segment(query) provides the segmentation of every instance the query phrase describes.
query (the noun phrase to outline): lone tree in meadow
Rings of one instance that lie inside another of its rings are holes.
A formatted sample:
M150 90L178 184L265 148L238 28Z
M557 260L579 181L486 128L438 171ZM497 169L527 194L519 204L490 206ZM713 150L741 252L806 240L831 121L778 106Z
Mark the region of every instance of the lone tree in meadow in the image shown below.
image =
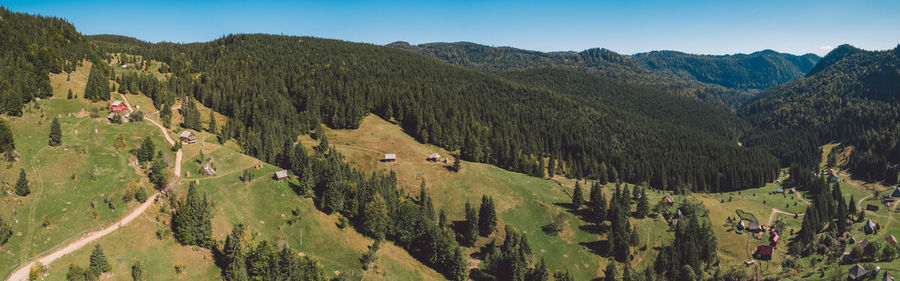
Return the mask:
M140 162L145 162L152 161L155 151L155 146L153 142L148 135L143 141L140 147L136 152L136 156Z
M14 142L13 134L9 126L9 122L2 118L0 118L0 153L2 153L13 150L15 149Z
M57 146L61 145L61 141L62 135L60 126L59 122L57 118L54 118L51 124L49 135L49 145L54 147Z
M0 246L4 245L12 235L13 233L11 226L5 221L1 218L0 219Z
M145 280L144 275L144 266L141 261L137 261L132 267L131 273L133 281L141 281Z
M482 236L487 237L495 231L497 227L497 220L495 208L494 203L492 198L485 195L483 195L481 205L479 211L479 234Z
M26 196L31 193L30 192L30 188L29 183L27 179L27 176L24 169L20 169L20 174L15 187L15 193L20 196Z
M211 134L216 135L217 133L217 127L214 111L210 110L210 112L209 116L210 120L208 130Z
M90 263L89 268L91 272L93 272L94 276L99 276L105 272L110 272L111 267L107 259L103 250L99 244L97 244L91 254L90 259Z

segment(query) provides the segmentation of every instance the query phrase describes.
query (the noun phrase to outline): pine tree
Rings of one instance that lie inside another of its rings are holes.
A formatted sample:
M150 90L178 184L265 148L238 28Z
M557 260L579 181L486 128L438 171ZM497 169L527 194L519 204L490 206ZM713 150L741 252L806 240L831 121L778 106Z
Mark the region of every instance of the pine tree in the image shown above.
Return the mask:
M497 224L497 219L493 199L483 195L482 198L482 202L479 211L479 234L482 236L487 237L496 230Z
M596 189L596 193L592 197L590 202L591 208L598 223L602 223L606 219L607 213L607 201L601 189L599 184L595 184ZM594 187L591 188L594 189Z
M171 106L167 104L162 104L162 108L160 111L160 118L162 121L163 126L167 128L171 128L171 120L173 112L172 113Z
M168 184L168 180L164 172L166 165L161 159L157 159L151 166L150 172L148 174L149 181L154 184L155 188L159 190L163 190L166 186Z
M363 215L363 230L369 235L377 239L384 239L386 231L390 222L390 219L388 215L387 204L384 199L380 194L376 193L370 202L366 203Z
M463 243L467 246L474 246L475 243L478 237L478 217L476 212L467 201L465 208L465 212L466 218L464 231L463 236Z
M847 210L848 214L852 216L857 214L856 202L854 197L851 193L850 201L849 199Z
M110 264L108 262L104 252L100 245L96 244L94 249L91 254L90 259L90 264L89 269L93 272L94 276L99 276L105 272L110 272L111 268Z
M545 176L545 172L546 168L544 162L543 157L539 157L538 160L539 164L538 167L539 173L539 177L544 178Z
M420 192L419 199L423 210L423 214L427 220L433 222L435 218L435 214L433 205L431 197L427 193L425 189L426 185L423 178L420 185Z
M182 201L178 202L176 211L172 218L172 226L175 239L185 245L195 245L203 247L209 246L209 240L212 236L212 231L210 207L205 193L199 192L193 183L189 186L187 197Z
M580 182L576 181L575 188L573 192L572 199L572 207L574 210L578 210L582 206L584 201L582 192Z
M152 161L155 154L155 146L151 138L147 135L139 148L136 152L137 159L141 162L145 162Z
M208 129L209 132L214 135L217 134L217 126L216 119L214 113L214 111L210 110L209 119L210 119Z
M57 146L61 145L61 141L62 135L60 126L59 122L57 118L54 118L51 124L49 136L49 145L54 147Z
M543 256L539 263L535 267L529 274L527 280L530 281L550 281L550 273L546 265Z
M459 155L455 155L454 158L453 170L456 172L459 172L461 169L461 161L459 157Z
M554 177L556 170L556 159L554 154L551 154L549 159L548 162L548 168L547 166L548 171L548 175L550 178Z
M73 97L73 93L71 89L68 89L67 98L68 99L72 99Z
M0 218L0 246L3 246L9 239L12 235L13 233L12 228L1 216Z
M316 150L318 153L322 153L326 152L329 148L327 137L323 134L320 138L320 143L316 146Z
M448 225L449 224L448 219L446 216L445 211L442 207L439 213L439 218L438 225L440 229L445 229Z
M636 218L642 218L646 217L649 213L649 201L646 192L642 188L637 199L637 203L635 215Z
M141 261L137 261L132 267L132 269L131 273L133 281L141 281L145 280L144 277L144 266Z
M14 137L11 129L10 128L9 123L6 119L0 118L0 153L5 153L3 152L11 151L15 149L14 141Z
M15 193L20 196L26 196L31 193L30 192L30 186L24 169L20 169L20 172L19 177L16 183L15 189Z
M232 281L245 281L249 280L246 264L246 259L245 246L243 242L244 232L244 227L241 223L234 227L231 234L226 239L222 252L225 265L224 264L223 276L225 280Z
M613 260L609 260L605 272L604 270L605 281L615 281L620 280L617 278L618 272L617 274L616 262Z
M199 131L202 129L201 126L200 114L195 103L191 98L182 106L181 111L182 115L184 118L182 125L183 127Z

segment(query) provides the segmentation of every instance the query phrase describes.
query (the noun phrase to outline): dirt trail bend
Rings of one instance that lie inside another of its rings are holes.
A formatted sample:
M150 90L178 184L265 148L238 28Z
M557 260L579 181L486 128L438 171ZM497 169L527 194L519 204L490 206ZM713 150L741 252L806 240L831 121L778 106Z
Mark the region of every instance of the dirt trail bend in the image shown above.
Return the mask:
M31 267L35 265L35 261L39 262L47 267L56 260L66 255L76 251L96 240L105 236L123 227L131 222L142 214L152 205L160 192L155 192L143 203L133 210L126 216L98 230L83 234L79 238L75 238L69 243L61 245L39 257L27 262L10 274L6 280L11 281L24 281L28 279ZM182 154L182 150L179 149L176 153L176 158L174 170L174 176L180 177ZM166 140L169 144L174 146L175 142L169 135L165 128L157 122L151 119L145 119L159 127ZM132 110L130 105L124 95L122 97L127 107Z

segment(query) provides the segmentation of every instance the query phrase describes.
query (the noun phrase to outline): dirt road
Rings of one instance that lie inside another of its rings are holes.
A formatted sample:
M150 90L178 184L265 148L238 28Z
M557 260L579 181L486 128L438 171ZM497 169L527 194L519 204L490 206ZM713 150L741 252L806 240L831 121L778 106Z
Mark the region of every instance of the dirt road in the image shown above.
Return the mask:
M59 246L55 249L48 252L44 255L26 263L11 274L6 280L11 281L23 281L28 280L31 267L35 265L35 261L39 262L45 266L49 265L56 260L66 255L76 251L96 240L105 236L123 227L131 222L138 217L152 205L160 192L156 192L143 203L124 217L113 223L99 230L83 234L81 238L74 239L71 243ZM174 172L175 177L180 177L182 154L182 150L179 149L176 153L176 158ZM174 140L170 137L165 128L157 122L151 119L145 119L159 127L165 138L170 145L175 145ZM127 107L131 110L131 106L123 95L122 97Z

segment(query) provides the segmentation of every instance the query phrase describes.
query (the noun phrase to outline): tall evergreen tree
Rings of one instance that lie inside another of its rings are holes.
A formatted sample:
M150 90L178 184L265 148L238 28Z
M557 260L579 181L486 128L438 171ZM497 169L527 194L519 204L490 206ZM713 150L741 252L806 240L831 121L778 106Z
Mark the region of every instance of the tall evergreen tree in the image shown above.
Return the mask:
M99 276L103 273L110 272L111 268L110 264L108 262L104 252L100 245L96 244L91 254L90 259L90 264L89 269L93 272L94 276Z
M641 189L640 193L637 199L637 204L635 216L637 218L642 218L646 217L649 213L650 208L649 205L649 201L645 190Z
M582 206L584 202L582 190L581 186L579 181L576 181L576 182L572 197L572 207L574 210L578 210Z
M176 211L172 218L172 226L174 235L176 239L183 244L188 245L195 245L205 247L209 247L209 240L212 236L211 213L210 207L205 193L201 193L192 183L188 189L188 193L183 201L179 201L176 205Z
M30 192L30 186L24 169L20 169L20 172L19 177L16 183L15 189L15 193L20 196L26 196L31 193Z
M371 201L365 204L365 210L363 214L363 221L364 231L369 235L377 239L384 239L386 231L390 223L390 219L388 215L387 205L384 198L380 194L376 193Z
M0 153L4 153L15 149L14 141L14 137L8 121L4 118L0 118Z
M133 264L131 272L132 280L135 281L145 281L144 272L145 269L143 263L140 261L138 261Z
M141 162L145 162L152 161L154 156L156 152L155 149L155 145L152 140L148 135L143 141L141 145L136 152L137 159Z
M591 197L590 202L593 213L597 223L602 223L606 219L607 211L607 201L601 189L601 185L598 183L594 183L592 186Z
M13 233L12 228L1 216L0 218L0 246L3 246L9 239L12 235Z
M614 260L610 260L607 264L606 270L604 271L605 281L617 281L619 280L617 275L618 275L616 266L616 262Z
M495 209L493 199L483 194L481 205L479 211L479 234L482 236L487 237L496 230L497 224L497 218Z
M463 237L463 244L467 246L473 246L478 238L478 216L473 207L467 202L465 206L465 217L466 217L464 230Z
M223 276L225 280L232 281L245 281L249 280L246 262L246 250L247 245L244 245L243 239L244 237L244 226L241 224L237 224L233 229L231 234L226 239L222 252L225 265L224 264Z
M214 135L217 134L217 125L215 115L213 110L210 110L209 119L210 120L209 122L208 131L212 134Z
M49 140L48 144L51 146L57 146L61 145L62 134L59 122L57 118L54 118L51 124L49 135Z

